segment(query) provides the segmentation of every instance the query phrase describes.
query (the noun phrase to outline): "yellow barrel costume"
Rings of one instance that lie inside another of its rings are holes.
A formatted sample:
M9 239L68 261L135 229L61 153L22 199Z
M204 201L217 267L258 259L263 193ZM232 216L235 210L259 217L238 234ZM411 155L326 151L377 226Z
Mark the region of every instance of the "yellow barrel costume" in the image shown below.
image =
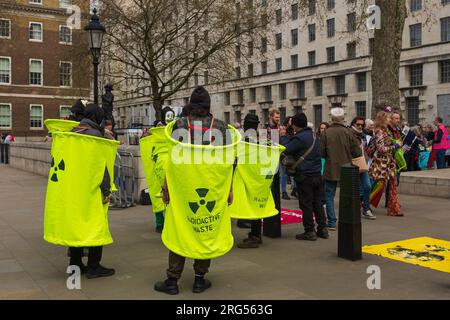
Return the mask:
M278 214L271 191L271 187L274 176L278 169L280 155L286 148L280 145L272 146L241 141L239 144L237 153L238 159L235 175L233 183L234 199L233 203L230 207L230 214L232 218L256 220L273 216Z
M165 131L168 144L168 154L166 176L170 199L166 212L166 218L162 238L163 243L168 249L181 256L194 259L212 259L226 254L233 247L233 237L231 231L231 220L227 201L232 182L233 168L237 145L241 138L239 132L230 126L229 129L232 134L232 143L224 146L206 146L181 143L171 137L173 127L176 122L172 122L166 127Z
M106 166L111 179L111 191L115 191L114 180L114 162L119 142L101 138L69 132L53 132L53 140L51 152L52 162L49 174L45 207L44 230L44 239L51 243L71 247L90 247L107 245L113 243L108 224L108 204L102 204L103 196L100 189Z
M165 205L162 200L161 195L161 190L164 183L165 173L165 167L167 163L168 152L167 145L167 139L165 133L165 127L158 127L150 129L151 135L140 140L141 157L145 174L150 197L152 204L152 208L154 213L165 211Z

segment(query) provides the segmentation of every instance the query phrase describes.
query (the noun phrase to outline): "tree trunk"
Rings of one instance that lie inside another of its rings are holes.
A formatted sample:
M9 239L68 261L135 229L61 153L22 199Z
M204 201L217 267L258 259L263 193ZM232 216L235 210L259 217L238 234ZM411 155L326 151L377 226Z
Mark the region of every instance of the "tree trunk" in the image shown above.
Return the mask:
M159 122L160 120L161 122L161 116L163 104L163 101L160 100L162 99L156 98L153 101L153 105L155 112L155 120Z
M381 29L376 29L373 50L372 79L372 117L374 118L379 110L383 110L385 106L389 105L396 110L400 110L399 76L401 49L402 51L402 38L405 21L407 14L405 0L376 0L376 4L381 8Z

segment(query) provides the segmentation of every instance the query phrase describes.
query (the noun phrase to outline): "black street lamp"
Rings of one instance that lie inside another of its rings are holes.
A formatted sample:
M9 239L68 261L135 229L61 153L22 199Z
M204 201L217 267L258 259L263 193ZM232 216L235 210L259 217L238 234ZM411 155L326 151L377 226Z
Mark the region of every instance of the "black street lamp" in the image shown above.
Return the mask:
M89 46L91 53L93 57L94 73L94 102L98 107L98 67L100 59L101 53L102 44L103 36L106 31L105 27L101 24L99 18L97 14L97 10L95 7L93 10L93 14L89 23L83 30L88 31Z

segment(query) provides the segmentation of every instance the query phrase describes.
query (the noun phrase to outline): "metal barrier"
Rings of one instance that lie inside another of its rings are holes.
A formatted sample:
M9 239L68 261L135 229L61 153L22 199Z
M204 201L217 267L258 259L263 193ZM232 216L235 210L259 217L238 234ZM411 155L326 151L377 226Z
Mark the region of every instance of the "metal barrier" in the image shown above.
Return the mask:
M114 182L118 191L112 194L110 202L110 208L116 208L121 209L130 207L135 206L134 195L133 197L136 187L136 177L134 165L134 157L132 153L123 151L118 151L116 157L114 168Z

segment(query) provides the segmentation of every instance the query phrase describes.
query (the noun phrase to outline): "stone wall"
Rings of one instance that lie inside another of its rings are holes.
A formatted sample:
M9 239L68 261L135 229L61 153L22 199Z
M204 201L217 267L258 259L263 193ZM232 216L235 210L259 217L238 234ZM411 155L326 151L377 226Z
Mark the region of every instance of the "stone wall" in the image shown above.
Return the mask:
M41 143L37 142L33 143L29 142L15 142L10 145L10 166L18 169L45 176L48 175L51 162L51 158L50 154L51 144L49 143Z
M431 170L402 173L399 188L399 193L403 194L444 198L450 199L450 169L442 169L440 170Z
M51 147L51 143L25 142L17 142L10 145L10 166L25 171L44 176L48 176L51 160L50 151ZM135 201L139 203L140 192L147 187L145 176L142 164L139 146L124 146L119 146L119 151L126 153L122 157L122 162L126 165L130 165L131 161L129 153L133 156L133 164L135 171L136 182L134 196Z

